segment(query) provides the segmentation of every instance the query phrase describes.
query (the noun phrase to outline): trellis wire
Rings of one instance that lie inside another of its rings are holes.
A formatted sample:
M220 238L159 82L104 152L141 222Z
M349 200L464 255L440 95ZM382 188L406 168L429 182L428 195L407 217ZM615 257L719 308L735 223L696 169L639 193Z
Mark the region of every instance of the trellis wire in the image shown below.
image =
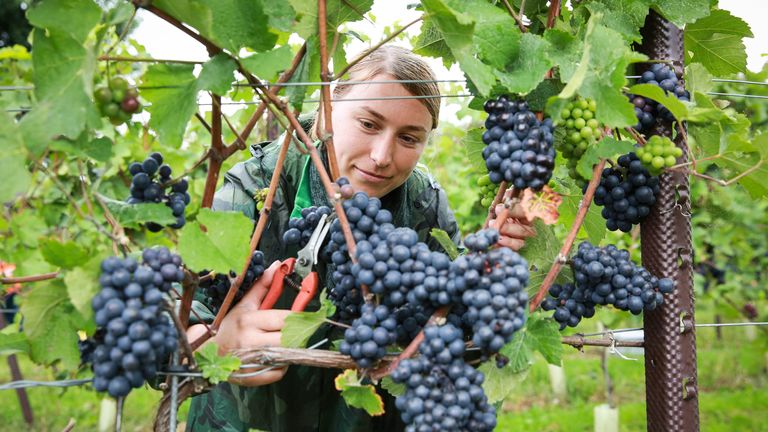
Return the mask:
M334 99L334 102L346 102L376 100L392 100L415 99L450 98L474 97L477 95L469 94L454 94L450 95L436 95L414 96L398 96L371 98L352 98ZM709 95L732 97L738 97L768 100L768 96L762 95L743 94L733 93L705 92ZM220 105L257 105L263 103L260 101L241 101L237 102L221 102ZM33 108L23 107L17 108L10 108L3 110L6 112L30 112ZM305 99L304 103L317 103L322 102L318 99ZM214 103L204 102L198 102L197 106L212 106ZM144 107L148 107L152 104L145 104Z

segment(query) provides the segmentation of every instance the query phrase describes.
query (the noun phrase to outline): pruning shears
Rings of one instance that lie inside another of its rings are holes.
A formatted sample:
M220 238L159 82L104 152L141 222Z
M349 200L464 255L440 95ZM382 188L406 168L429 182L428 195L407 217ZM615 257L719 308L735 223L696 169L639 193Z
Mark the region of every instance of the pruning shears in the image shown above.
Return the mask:
M298 293L291 307L291 311L303 311L318 291L319 279L317 272L312 270L317 262L320 248L330 229L330 224L327 220L328 215L322 215L308 242L298 253L296 258L290 258L283 261L277 271L267 294L258 309L271 309L275 304L282 294L285 284L292 288L297 289Z

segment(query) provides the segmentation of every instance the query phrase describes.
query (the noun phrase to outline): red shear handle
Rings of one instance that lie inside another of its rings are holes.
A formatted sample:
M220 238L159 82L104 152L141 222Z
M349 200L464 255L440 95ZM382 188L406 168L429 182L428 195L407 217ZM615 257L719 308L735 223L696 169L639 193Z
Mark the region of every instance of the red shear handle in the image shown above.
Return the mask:
M319 275L315 272L311 272L307 277L302 280L301 288L292 304L291 311L296 312L303 311L307 306L317 292L319 281Z
M259 307L260 310L272 309L275 304L283 292L284 284L284 278L289 274L293 272L296 260L295 258L289 258L281 263L280 267L277 270L273 277L272 283L268 292Z

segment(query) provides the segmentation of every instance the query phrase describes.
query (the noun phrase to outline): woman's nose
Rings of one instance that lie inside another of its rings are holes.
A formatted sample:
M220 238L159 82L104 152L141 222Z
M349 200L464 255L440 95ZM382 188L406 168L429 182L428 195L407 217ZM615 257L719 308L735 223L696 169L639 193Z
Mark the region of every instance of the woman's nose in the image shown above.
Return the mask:
M393 141L394 138L389 134L384 133L378 136L377 138L372 144L370 152L370 157L377 167L382 168L386 167L392 162L392 152L394 148Z

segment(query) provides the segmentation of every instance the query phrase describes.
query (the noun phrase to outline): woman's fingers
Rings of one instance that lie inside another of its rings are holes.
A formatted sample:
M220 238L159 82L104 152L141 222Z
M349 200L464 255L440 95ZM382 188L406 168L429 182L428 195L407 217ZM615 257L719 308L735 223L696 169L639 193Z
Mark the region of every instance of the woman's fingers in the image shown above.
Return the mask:
M507 222L502 227L499 234L503 237L509 237L521 239L529 238L535 236L536 232L532 225L522 224L514 219L507 219ZM493 220L489 225L492 227L497 227L497 221Z
M507 237L501 237L498 242L502 246L507 247L515 251L520 250L525 244L524 240L511 238Z
M280 331L283 327L285 323L285 318L292 313L290 310L283 310L273 309L271 310L263 310L253 311L246 314L239 314L237 317L237 327L240 332L271 332Z
M287 367L281 367L261 373L258 375L250 377L231 377L227 380L231 383L242 386L249 386L249 387L265 385L273 383L283 378L287 370ZM253 373L258 372L258 370L252 369L242 369L237 372L239 373Z
M513 205L508 211L508 217L511 218L518 219L521 223L528 224L532 223L527 219L527 216L523 208L520 204ZM495 212L497 215L501 213L504 208L504 204L500 204L496 206Z
M275 261L266 269L260 278L258 278L245 294L239 303L237 307L241 307L250 310L257 310L264 298L267 294L272 283L275 273L282 263L279 261Z

